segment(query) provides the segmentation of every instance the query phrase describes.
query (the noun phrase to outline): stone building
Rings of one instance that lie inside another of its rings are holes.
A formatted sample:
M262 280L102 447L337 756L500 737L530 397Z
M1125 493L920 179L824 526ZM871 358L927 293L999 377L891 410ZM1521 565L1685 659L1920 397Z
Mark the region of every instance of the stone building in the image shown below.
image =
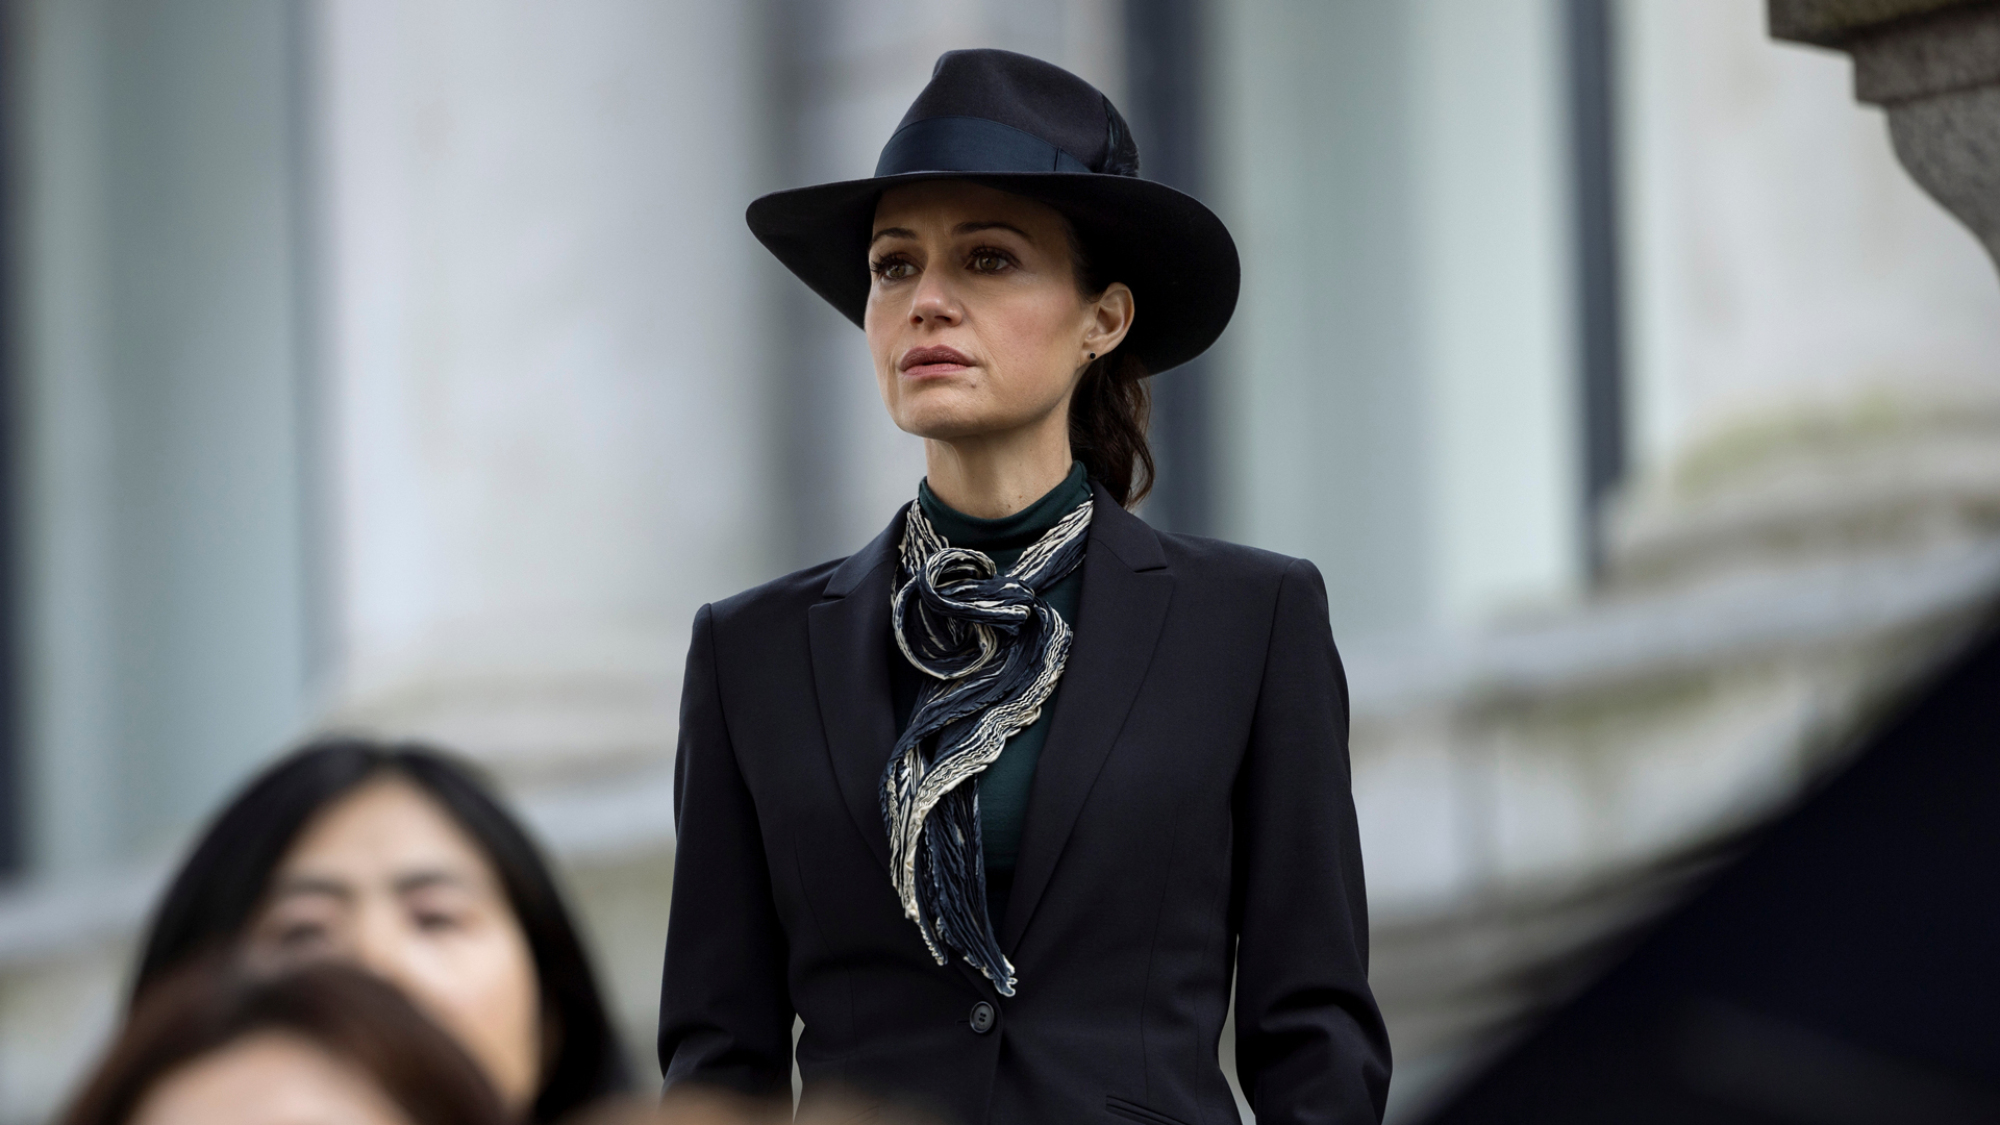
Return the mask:
M489 764L562 861L639 1059L649 1046L673 845L669 793L681 655L699 604L865 541L912 492L921 453L881 415L858 335L771 263L740 222L747 199L774 186L862 174L940 50L999 45L1059 60L1129 110L1150 170L1215 202L1245 252L1244 302L1216 354L1161 381L1162 488L1148 518L1313 558L1326 574L1355 699L1353 758L1374 916L1375 979L1397 1042L1396 1112L1407 1112L1573 976L1603 932L1659 899L1703 842L1772 806L1839 753L1845 731L1942 652L2000 584L2000 294L1981 250L1897 168L1878 112L1851 105L1847 60L1768 41L1758 0L1050 0L645 2L15 0L7 6L7 303L13 716L5 764L12 880L0 895L0 1125L42 1119L108 1031L147 904L205 812L262 760L317 729L432 737Z

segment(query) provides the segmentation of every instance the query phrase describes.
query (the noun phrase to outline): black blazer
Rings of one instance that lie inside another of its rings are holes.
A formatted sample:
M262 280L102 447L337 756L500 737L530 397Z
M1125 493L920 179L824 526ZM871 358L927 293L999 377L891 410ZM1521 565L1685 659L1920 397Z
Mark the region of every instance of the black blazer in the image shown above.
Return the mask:
M878 784L893 741L888 611L902 517L860 552L705 607L697 614L686 672L676 782L678 840L658 1045L668 1085L694 1080L765 1094L789 1089L794 1013L804 1020L796 1055L807 1097L836 1088L910 1098L969 1124L1124 1122L1195 1125L1239 1120L1216 1056L1235 969L1238 1071L1260 1124L1379 1121L1389 1078L1389 1044L1366 978L1368 920L1347 760L1347 696L1320 575L1309 563L1230 544L1156 532L1097 489L1075 639L1035 779L1000 943L1018 970L1017 996L1004 999L968 964L936 965L892 890Z

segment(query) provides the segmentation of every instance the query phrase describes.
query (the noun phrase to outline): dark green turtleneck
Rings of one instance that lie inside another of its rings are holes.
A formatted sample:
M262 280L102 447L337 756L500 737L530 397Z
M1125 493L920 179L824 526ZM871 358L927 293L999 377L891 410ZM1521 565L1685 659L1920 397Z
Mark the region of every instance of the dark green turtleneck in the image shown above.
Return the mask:
M981 835L990 915L997 931L1012 883L1036 764L1046 738L1061 688L1060 681L1036 722L1016 734L978 780ZM938 534L953 547L976 549L988 555L1003 570L1077 505L1089 501L1093 492L1080 461L1060 485L1020 512L1000 519L982 519L962 514L939 500L924 482L919 489L919 504ZM924 675L908 663L891 637L892 692L899 734L908 724ZM1079 566L1043 595L1055 612L1074 627L1081 594L1083 569Z

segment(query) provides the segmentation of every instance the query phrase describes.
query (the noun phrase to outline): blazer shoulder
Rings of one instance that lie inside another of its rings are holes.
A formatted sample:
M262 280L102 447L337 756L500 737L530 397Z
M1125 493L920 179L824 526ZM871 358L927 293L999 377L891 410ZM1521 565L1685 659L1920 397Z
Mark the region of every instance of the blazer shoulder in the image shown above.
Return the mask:
M1281 582L1287 573L1299 569L1318 575L1310 561L1263 549L1207 537L1156 531L1170 566L1198 578L1208 576L1275 584Z
M713 624L719 628L753 627L803 615L806 609L823 598L830 577L847 559L842 558L807 567L711 603L708 607Z
M1244 621L1263 621L1275 626L1280 619L1290 620L1301 614L1330 625L1325 584L1320 572L1309 560L1212 538L1163 532L1158 534L1168 567L1182 587L1200 603L1219 608Z

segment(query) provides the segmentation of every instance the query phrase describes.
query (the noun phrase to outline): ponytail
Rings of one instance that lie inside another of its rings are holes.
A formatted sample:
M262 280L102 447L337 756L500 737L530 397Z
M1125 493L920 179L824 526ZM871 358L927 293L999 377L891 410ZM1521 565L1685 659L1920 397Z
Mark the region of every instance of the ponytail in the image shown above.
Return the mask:
M1089 476L1103 486L1122 507L1133 508L1149 494L1155 481L1155 463L1149 444L1150 396L1149 371L1138 357L1115 350L1088 364L1071 399L1068 429L1073 456L1084 465ZM1076 283L1081 294L1089 301L1101 295L1117 277L1100 277L1093 255L1089 253L1073 222L1065 215Z
M1082 376L1069 408L1069 435L1073 456L1083 463L1089 476L1102 485L1121 506L1131 508L1144 499L1154 485L1155 467L1147 436L1150 411L1150 392L1145 365L1136 357L1115 351L1092 362Z

